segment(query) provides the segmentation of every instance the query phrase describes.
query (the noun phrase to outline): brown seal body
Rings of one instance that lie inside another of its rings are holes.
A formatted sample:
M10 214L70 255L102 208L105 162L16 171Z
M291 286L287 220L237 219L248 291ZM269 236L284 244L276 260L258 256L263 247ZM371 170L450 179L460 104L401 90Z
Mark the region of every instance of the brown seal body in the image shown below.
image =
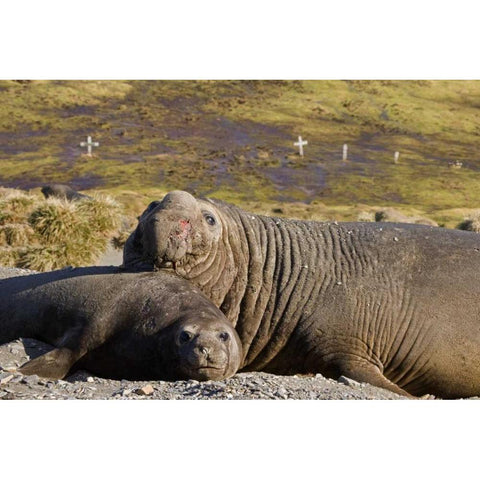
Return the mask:
M416 395L431 394L447 398L480 395L480 238L478 234L426 226L389 223L350 223L297 221L250 214L234 206L207 199L197 199L186 192L173 191L161 201L152 203L140 218L138 226L126 243L124 253L124 268L171 268L198 286L225 314L236 328L243 345L242 370L260 370L281 374L318 372L334 378L342 375L400 393Z
M241 345L235 330L220 311L195 287L177 275L166 272L160 275L149 273L122 273L115 267L91 267L62 270L0 280L0 344L21 337L35 338L56 346L54 350L25 364L20 370L23 374L34 374L50 378L62 378L75 369L84 368L98 375L111 378L163 380L193 379L202 380L227 378L235 373L241 361Z
M46 185L41 188L41 191L45 198L54 197L71 201L86 199L91 199L92 197L78 192L67 185L59 184L53 184L51 185Z

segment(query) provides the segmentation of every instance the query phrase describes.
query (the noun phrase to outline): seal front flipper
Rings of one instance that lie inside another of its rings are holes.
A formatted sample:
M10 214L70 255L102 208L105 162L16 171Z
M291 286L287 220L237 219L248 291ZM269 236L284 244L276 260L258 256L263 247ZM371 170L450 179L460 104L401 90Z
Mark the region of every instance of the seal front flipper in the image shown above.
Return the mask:
M389 390L397 394L412 398L416 398L386 378L383 374L378 366L367 360L360 358L354 358L346 357L335 362L341 375L345 376L361 383L368 383L374 386Z
M47 353L27 362L17 370L24 375L31 375L35 374L41 377L53 379L61 379L65 377L74 363L79 358L73 351L67 348L57 348Z

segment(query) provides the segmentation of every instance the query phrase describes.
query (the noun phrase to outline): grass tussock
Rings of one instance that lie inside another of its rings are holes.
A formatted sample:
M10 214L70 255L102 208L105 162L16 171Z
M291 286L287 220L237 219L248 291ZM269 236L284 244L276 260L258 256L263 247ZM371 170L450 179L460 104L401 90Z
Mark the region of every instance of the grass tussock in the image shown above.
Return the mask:
M34 269L40 271L46 271L70 266L84 266L94 264L106 249L111 238L118 234L122 218L120 205L107 195L96 195L91 199L87 199L77 202L71 202L54 198L46 199L10 189L0 189L0 265Z
M470 216L462 221L457 227L458 229L463 230L471 231L475 232L480 233L480 210L476 210L478 211L473 212Z
M0 225L4 225L10 223L17 223L24 220L26 212L28 212L36 201L36 197L15 189L0 188Z
M31 239L35 236L35 232L30 225L23 223L15 223L9 224L0 225L0 245L6 245L10 246L21 245L25 245L29 243Z

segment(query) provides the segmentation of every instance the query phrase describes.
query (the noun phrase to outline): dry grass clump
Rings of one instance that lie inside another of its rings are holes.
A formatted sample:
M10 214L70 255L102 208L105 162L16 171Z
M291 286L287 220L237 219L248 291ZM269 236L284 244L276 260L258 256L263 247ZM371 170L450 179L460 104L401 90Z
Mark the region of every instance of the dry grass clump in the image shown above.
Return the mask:
M7 267L17 267L19 258L21 253L22 253L23 249L16 247L4 246L0 246L0 265Z
M49 244L56 244L66 242L73 239L71 235L83 237L90 235L90 228L88 220L85 215L79 215L75 203L55 198L53 198L39 204L31 213L28 218L28 222L37 233Z
M40 271L45 271L69 266L82 266L94 264L106 249L110 238L116 234L121 222L121 207L111 197L98 195L93 198L75 202L53 198L46 199L16 191L12 192L1 189L0 197L0 265L28 268Z
M89 219L91 228L99 232L113 232L119 229L121 225L122 219L121 215L122 209L121 205L111 197L107 195L96 193L94 193L91 199L85 199L81 200L76 203L76 208L79 213Z
M24 245L28 244L31 238L34 237L35 233L31 226L29 224L21 223L8 223L0 226L0 246L4 246L6 245L11 246L20 245Z
M357 221L362 222L374 222L375 220L375 214L372 212L361 211L358 215L357 217Z
M375 212L375 221L378 222L408 223L413 224L420 224L434 226L439 226L436 222L428 218L420 216L409 216L405 215L397 210L388 207L386 208Z
M471 231L480 233L480 210L479 210L472 213L469 218L464 219L457 227L458 229L463 230Z
M38 197L26 193L19 190L4 188L0 188L0 225L3 225L7 223L17 223L23 221L25 217L25 215L38 199Z

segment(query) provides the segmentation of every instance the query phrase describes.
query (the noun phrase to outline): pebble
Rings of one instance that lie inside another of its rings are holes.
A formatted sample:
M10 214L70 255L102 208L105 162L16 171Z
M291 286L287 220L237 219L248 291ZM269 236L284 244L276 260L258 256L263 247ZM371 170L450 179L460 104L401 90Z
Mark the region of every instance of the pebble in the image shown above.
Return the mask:
M21 383L27 384L30 385L34 385L38 384L39 379L38 375L34 374L35 375L29 375L22 378Z
M138 395L142 395L149 396L153 394L154 392L153 386L149 384L135 390L134 392Z
M282 387L277 390L277 395L278 395L283 398L288 398L287 394L287 390L284 388Z
M357 387L361 385L360 383L354 380L349 378L342 375L337 380L337 382L344 384L348 386L355 386Z
M3 368L3 370L6 372L16 372L17 368L16 366L8 365Z
M14 376L13 374L3 373L1 374L0 375L0 385L4 385L14 378Z
M94 382L94 378L90 376L85 380L89 383L93 383Z

